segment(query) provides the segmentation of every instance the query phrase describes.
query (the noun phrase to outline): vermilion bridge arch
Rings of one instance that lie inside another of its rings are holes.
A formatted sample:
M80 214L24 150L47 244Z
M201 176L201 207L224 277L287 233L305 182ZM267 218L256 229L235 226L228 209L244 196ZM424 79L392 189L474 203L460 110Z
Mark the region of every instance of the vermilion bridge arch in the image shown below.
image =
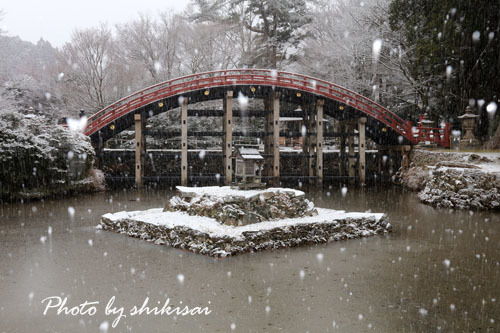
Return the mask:
M143 119L181 106L183 100L193 103L224 98L227 91L232 91L236 97L240 92L249 97L266 98L277 91L280 100L301 105L308 103L312 105L321 99L325 114L340 120L366 118L366 135L378 144L385 145L411 145L423 141L433 142L441 146L449 146L449 129L428 129L416 131L410 121L406 121L387 109L373 101L357 93L333 83L300 74L266 69L235 69L193 74L160 83L134 93L110 105L91 116L84 133L91 137L93 143L97 145L134 124L134 115L141 114Z

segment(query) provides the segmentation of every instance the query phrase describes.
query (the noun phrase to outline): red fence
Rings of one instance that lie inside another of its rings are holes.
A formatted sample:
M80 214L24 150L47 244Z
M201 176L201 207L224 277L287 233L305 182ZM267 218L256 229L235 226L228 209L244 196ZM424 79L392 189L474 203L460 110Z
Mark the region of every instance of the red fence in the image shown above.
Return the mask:
M446 123L444 127L440 128L423 127L420 125L417 127L412 129L414 139L414 142L418 143L431 144L435 144L442 147L449 148L450 146L450 123Z

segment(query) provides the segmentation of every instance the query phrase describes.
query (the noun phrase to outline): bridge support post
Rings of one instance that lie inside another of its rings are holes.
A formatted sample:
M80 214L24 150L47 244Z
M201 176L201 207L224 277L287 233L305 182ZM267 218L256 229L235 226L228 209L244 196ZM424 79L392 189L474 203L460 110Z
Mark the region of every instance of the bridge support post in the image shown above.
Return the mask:
M323 182L323 112L324 100L318 100L316 104L316 178L316 182L318 186L322 186Z
M188 180L188 138L187 131L188 127L187 124L188 112L187 108L188 104L188 98L184 97L181 102L181 186L187 186Z
M274 92L272 98L272 106L273 110L272 115L273 144L273 161L272 165L273 169L272 176L273 174L273 186L279 186L280 180L280 155L279 128L280 122L279 124L280 102L280 92Z
M313 130L313 126L318 126L313 117L315 113L314 107L315 108L314 104L308 102L303 104L303 126L305 127L305 131L301 128L303 144L302 145L302 151L304 155L304 169L303 174L304 176L313 177L314 175L314 158L313 156L315 144L315 137L310 134ZM309 178L307 183L311 183L311 178Z
M224 135L222 143L223 144L224 166L224 184L229 185L232 181L232 161L231 157L232 153L232 118L233 114L232 107L232 103L233 91L227 91L225 96L223 100L223 108L224 112L223 121L223 127Z
M366 128L366 124L367 120L365 116L358 119L358 133L359 131L358 144L359 157L358 166L358 172L360 183L361 185L365 185L366 181L366 134L365 136Z
M314 105L310 105L308 110L309 118L307 125L307 140L306 140L308 148L307 151L308 155L307 160L308 176L310 177L314 177L314 159L313 155L315 150L315 137L311 134L313 127L313 125L316 125L313 117L314 115ZM308 183L311 183L312 178L309 178Z
M347 125L348 131L348 169L349 183L354 183L355 175L355 163L356 157L355 159L354 140L354 129L355 125L351 122Z
M272 92L264 102L265 108L267 112L265 126L266 135L264 141L264 154L270 156L271 162L266 162L266 176L272 177L271 185L279 186L280 175L279 154L280 156L279 146L279 109L280 105L279 102L280 94L276 92Z
M343 134L340 138L340 156L339 154L340 161L339 170L342 177L346 176L346 169L345 171L346 160L345 156L346 150L346 138ZM338 129L340 133L345 134L346 132L346 127L344 123L339 121L338 125Z
M302 163L302 175L307 177L309 170L309 157L305 154L309 154L309 147L310 149L309 140L309 112L308 107L304 102L302 106L303 113L302 126L299 130L302 134L301 139L302 137L302 152L305 158L301 159ZM305 132L304 130L305 127Z
M143 188L144 167L145 143L146 143L144 134L145 126L145 121L141 115L142 114L134 114L135 132L135 140L136 144L135 155L135 183L137 188Z

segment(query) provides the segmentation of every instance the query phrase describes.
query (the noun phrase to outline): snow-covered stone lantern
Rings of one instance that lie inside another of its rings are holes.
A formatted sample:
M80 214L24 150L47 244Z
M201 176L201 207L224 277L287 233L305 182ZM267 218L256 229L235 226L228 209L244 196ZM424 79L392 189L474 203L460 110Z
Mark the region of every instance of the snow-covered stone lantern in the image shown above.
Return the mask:
M435 121L430 120L428 116L428 115L427 111L423 116L422 115L419 121L420 127L427 128L433 128L435 123L433 122Z
M419 116L418 127L418 134L419 140L424 142L426 146L435 146L434 139L435 135L439 135L439 133L435 133L435 122L429 119L428 113L426 111L424 114Z
M470 106L467 106L463 115L458 117L462 122L462 130L464 134L460 141L459 148L477 148L480 144L479 140L476 139L473 133L476 127L476 120L479 116L474 113Z

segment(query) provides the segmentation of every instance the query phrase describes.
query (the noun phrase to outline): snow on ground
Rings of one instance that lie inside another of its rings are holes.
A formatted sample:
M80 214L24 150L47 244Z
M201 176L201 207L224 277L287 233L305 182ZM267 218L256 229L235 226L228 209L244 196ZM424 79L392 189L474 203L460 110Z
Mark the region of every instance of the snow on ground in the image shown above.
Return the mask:
M284 219L257 223L237 227L224 225L212 218L199 216L191 216L183 212L163 212L163 208L156 208L143 211L138 211L111 213L103 215L103 218L113 221L118 221L124 219L128 219L147 223L159 226L164 226L168 228L181 227L187 227L200 232L206 233L211 237L221 237L228 236L234 238L242 238L242 232L270 230L276 228L285 228L289 226L319 223L330 223L337 220L368 218L374 218L377 222L383 217L384 213L362 213L339 211L321 208L317 208L318 214L317 216Z
M431 151L433 150L427 151L426 149L426 152L433 153L440 153L455 154L459 154L464 156L464 160L468 160L468 157L472 154L479 155L479 156L488 158L492 160L494 160L500 158L500 152L490 151L483 152L481 151L476 151L470 152L472 151L465 151L455 150L449 149L451 150L443 150Z
M500 163L485 163L477 165L481 168L482 171L490 173L500 173Z
M469 170L474 170L481 171L487 173L499 173L500 175L500 164L496 163L482 163L480 164L472 164L478 168L472 168L444 166L427 166L428 169L432 170L436 170L438 169L442 171L445 171L449 169L462 170L462 171Z

